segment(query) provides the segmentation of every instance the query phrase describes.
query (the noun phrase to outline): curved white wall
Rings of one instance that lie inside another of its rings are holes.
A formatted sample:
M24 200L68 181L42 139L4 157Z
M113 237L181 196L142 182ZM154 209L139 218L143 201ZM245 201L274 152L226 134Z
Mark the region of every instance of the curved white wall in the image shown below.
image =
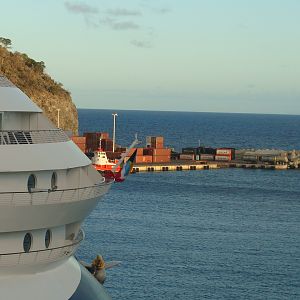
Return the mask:
M49 170L53 170L68 169L90 165L91 162L71 140L67 142L36 144L0 145L0 158L1 156L0 172L19 172L26 171Z

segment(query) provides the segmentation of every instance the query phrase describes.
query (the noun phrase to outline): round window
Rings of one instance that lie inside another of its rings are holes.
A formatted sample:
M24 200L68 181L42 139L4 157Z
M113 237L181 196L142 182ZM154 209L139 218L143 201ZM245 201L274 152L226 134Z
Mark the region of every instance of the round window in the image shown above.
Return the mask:
M45 247L48 249L50 245L51 241L51 239L52 235L50 230L49 229L46 231L45 238Z
M23 248L25 253L28 253L30 250L32 246L32 235L30 233L26 233L26 234L23 241Z
M32 188L33 190L36 186L36 178L34 174L31 174L28 179L27 186L28 188L28 192L30 193L32 192Z

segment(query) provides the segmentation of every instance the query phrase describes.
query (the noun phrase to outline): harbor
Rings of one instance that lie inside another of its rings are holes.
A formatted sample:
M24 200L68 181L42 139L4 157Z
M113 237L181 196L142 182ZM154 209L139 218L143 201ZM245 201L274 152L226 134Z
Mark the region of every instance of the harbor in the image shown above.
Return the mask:
M91 160L95 162L95 158L104 155L102 164L94 163L97 170L107 170L109 165L110 169L124 156L125 162L135 151L134 165L132 172L136 173L143 172L189 171L228 168L260 169L273 170L277 170L298 169L300 162L300 152L295 150L288 151L284 150L268 149L238 149L227 147L207 147L203 145L182 148L180 152L176 152L172 147L166 147L164 137L162 136L147 136L144 146L127 148L116 143L114 137L112 140L107 132L87 132L82 136L73 136L72 140Z

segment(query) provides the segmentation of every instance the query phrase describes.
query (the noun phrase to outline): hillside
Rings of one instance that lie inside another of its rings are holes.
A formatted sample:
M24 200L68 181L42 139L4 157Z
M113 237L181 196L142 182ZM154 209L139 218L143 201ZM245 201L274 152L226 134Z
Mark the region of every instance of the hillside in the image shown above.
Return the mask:
M53 123L57 125L57 109L60 109L60 127L65 130L71 130L75 135L78 130L78 117L77 110L71 98L70 92L64 89L61 83L54 81L49 75L45 73L45 66L44 62L37 62L26 55L18 52L14 52L9 51L8 47L2 43L0 37L0 72L19 88L39 106Z

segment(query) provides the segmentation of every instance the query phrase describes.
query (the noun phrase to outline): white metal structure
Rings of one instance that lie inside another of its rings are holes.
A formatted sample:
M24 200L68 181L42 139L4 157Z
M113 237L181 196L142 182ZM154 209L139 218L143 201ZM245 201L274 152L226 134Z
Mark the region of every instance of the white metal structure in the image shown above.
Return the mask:
M67 136L62 130L58 129L43 115L41 110L23 93L4 77L0 75L0 295L1 299L9 300L24 299L63 300L70 299L74 300L85 299L110 299L104 289L77 261L73 255L84 237L81 225L83 221L95 207L99 200L108 190L110 186L92 166L90 161Z
M116 113L114 113L112 114L113 118L113 152L115 152L115 148L116 132L116 117L119 115Z

